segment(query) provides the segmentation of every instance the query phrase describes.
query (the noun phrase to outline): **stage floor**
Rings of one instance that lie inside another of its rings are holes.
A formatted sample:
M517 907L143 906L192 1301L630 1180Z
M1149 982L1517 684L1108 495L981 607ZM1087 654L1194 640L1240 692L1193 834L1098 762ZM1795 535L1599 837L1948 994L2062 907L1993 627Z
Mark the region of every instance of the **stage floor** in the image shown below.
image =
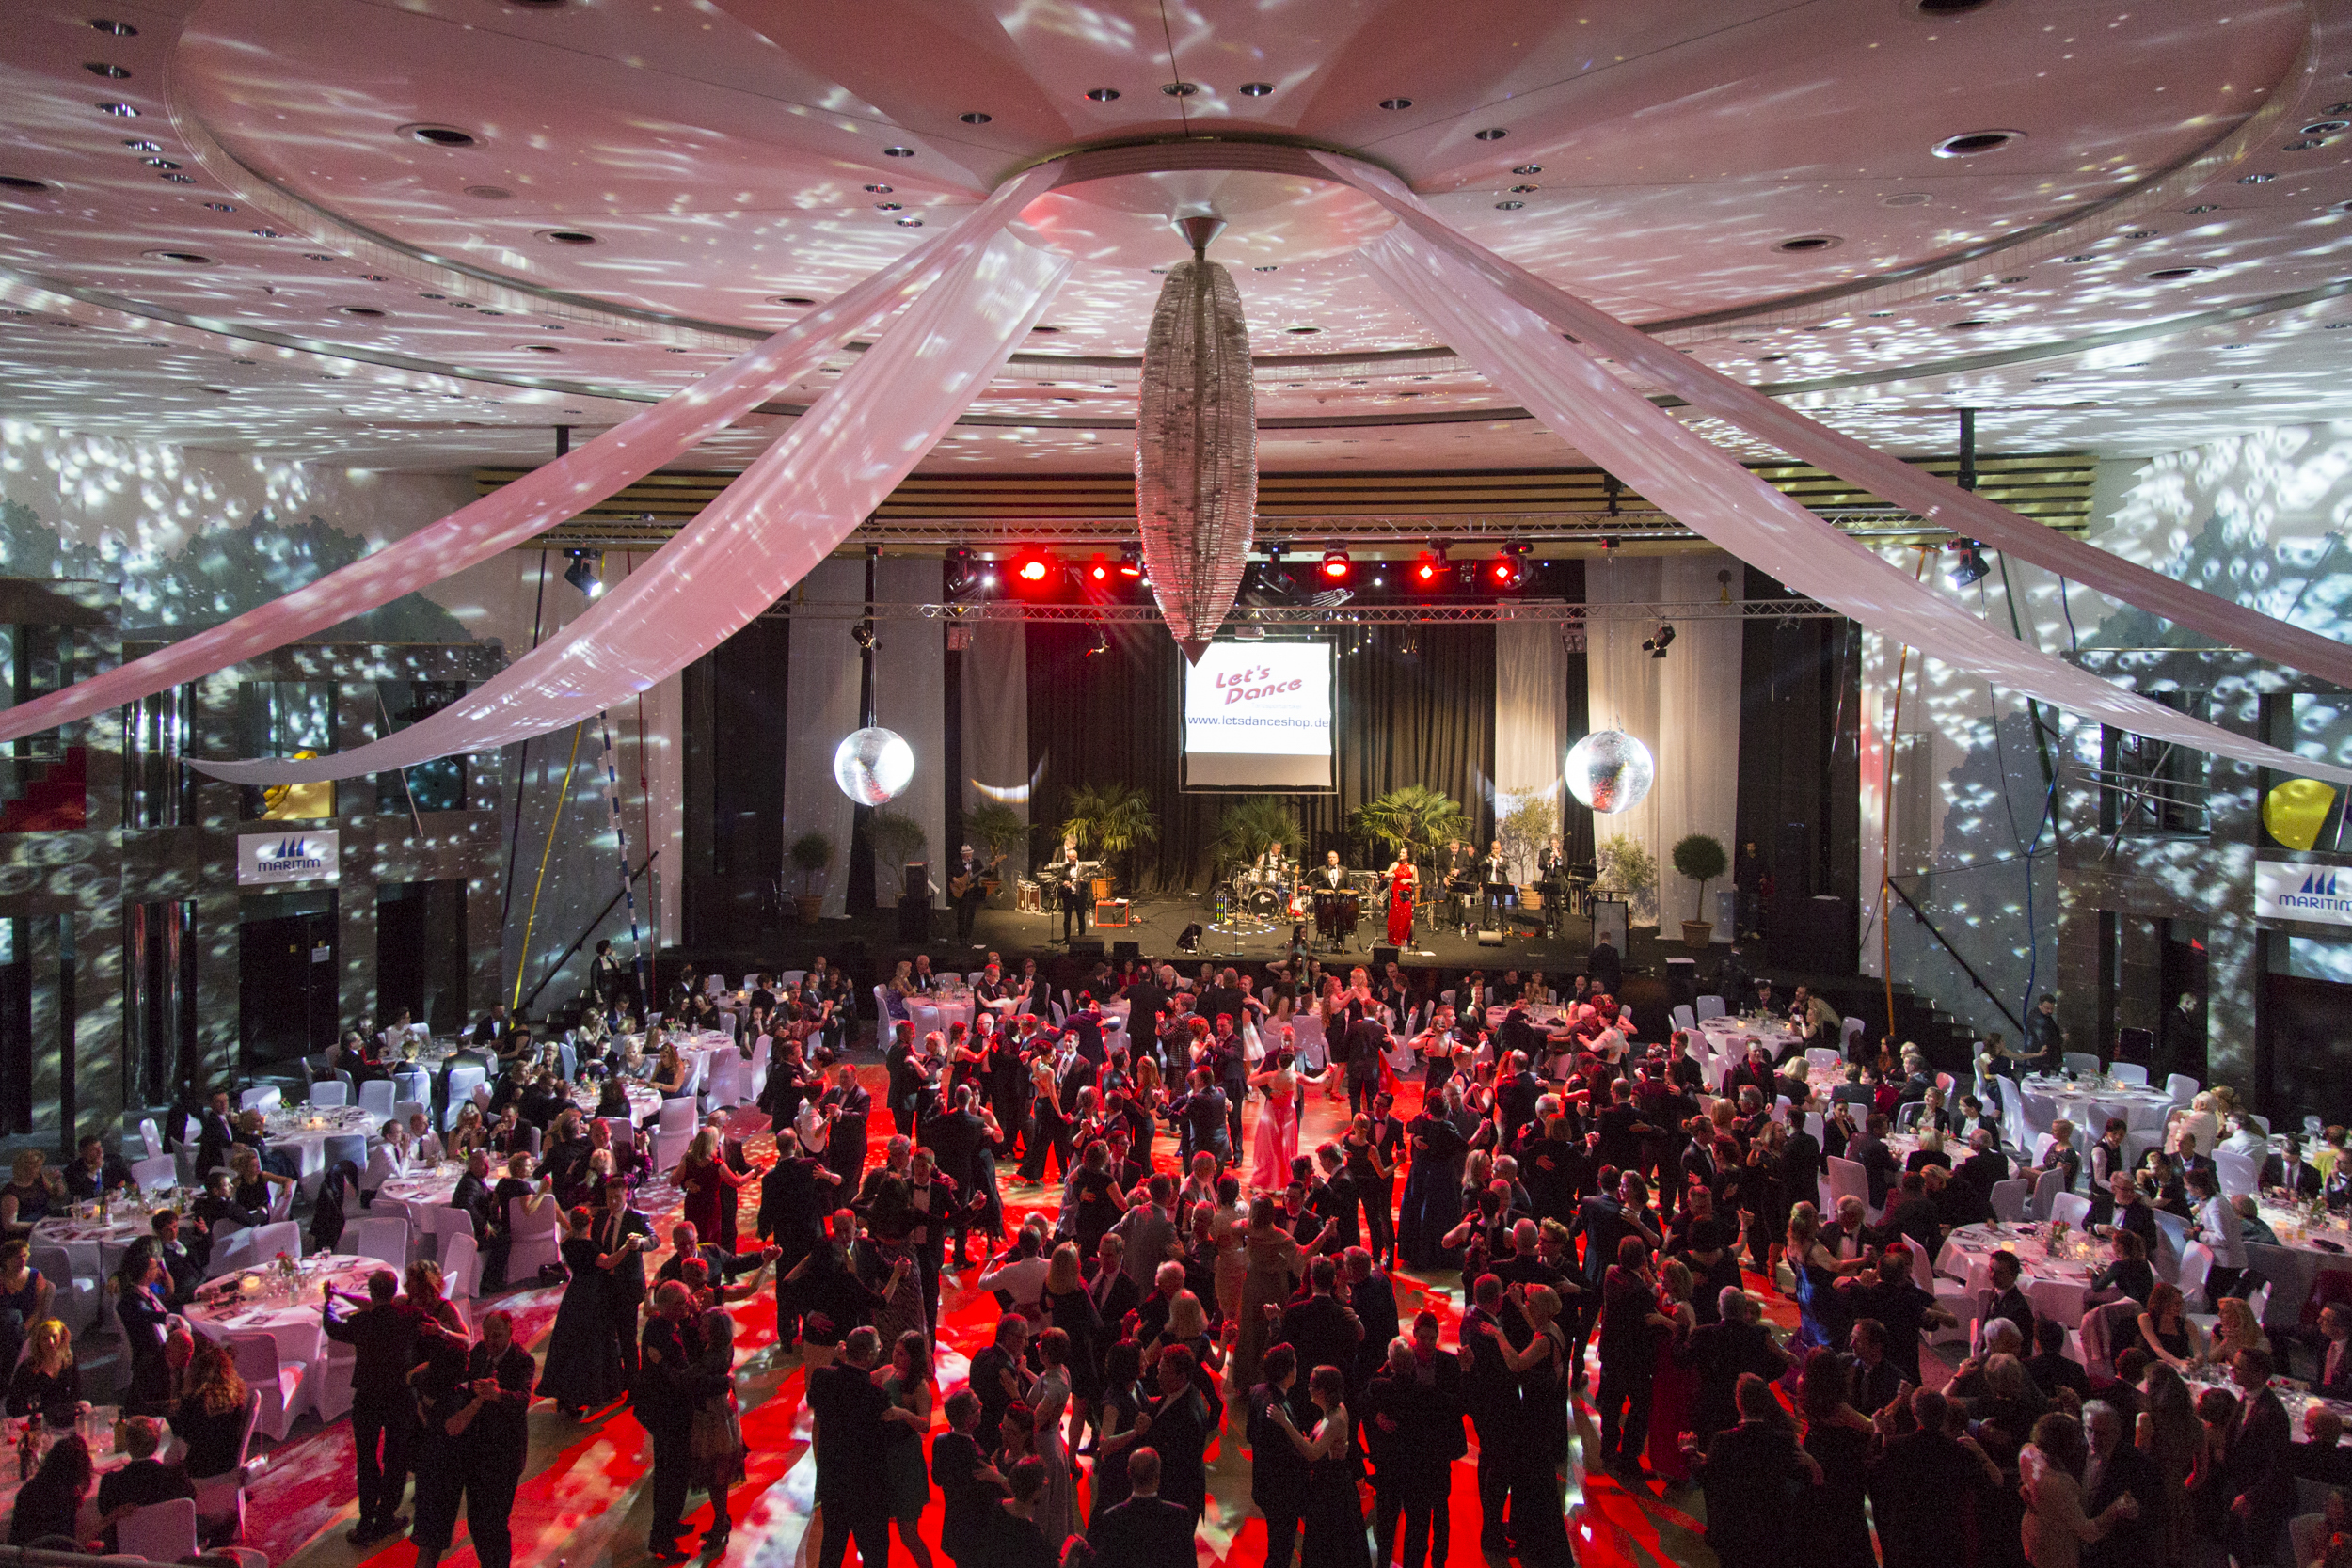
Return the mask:
M1150 897L1132 902L1127 926L1089 926L1084 940L1102 942L1105 957L1118 953L1117 943L1133 942L1139 957L1183 962L1220 957L1259 963L1282 958L1295 922L1252 916L1220 923L1212 904L1185 897ZM1574 913L1564 915L1558 937L1517 927L1503 929L1501 945L1486 946L1448 927L1418 924L1410 945L1399 952L1399 961L1407 966L1580 972L1591 943L1591 921ZM983 909L975 922L975 943L1006 954L1063 953L1061 913L1039 914ZM1371 963L1375 945L1386 946L1385 924L1367 915L1352 942L1336 951L1319 943L1316 953L1327 968ZM1177 944L1185 928L1196 922L1203 927L1197 954L1184 954ZM938 917L952 940L952 914ZM1312 917L1304 922L1313 936Z

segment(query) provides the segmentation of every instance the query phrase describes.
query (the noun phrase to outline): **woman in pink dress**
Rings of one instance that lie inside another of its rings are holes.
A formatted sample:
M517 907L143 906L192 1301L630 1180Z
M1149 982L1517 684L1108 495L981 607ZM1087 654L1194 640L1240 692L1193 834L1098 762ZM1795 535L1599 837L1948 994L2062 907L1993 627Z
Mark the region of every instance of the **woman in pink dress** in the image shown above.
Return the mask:
M1691 1468L1681 1450L1681 1436L1691 1428L1699 1373L1681 1360L1696 1321L1691 1300L1693 1285L1691 1270L1680 1259L1669 1259L1661 1267L1659 1312L1675 1320L1674 1330L1659 1337L1653 1383L1652 1412L1647 1443L1647 1462L1653 1474L1672 1481L1688 1481Z
M1298 1132L1297 1076L1292 1066L1295 1046L1294 1031L1284 1025L1269 1056L1264 1069L1249 1077L1248 1085L1266 1095L1256 1124L1251 1187L1254 1192L1282 1193L1290 1180L1291 1162L1297 1153Z

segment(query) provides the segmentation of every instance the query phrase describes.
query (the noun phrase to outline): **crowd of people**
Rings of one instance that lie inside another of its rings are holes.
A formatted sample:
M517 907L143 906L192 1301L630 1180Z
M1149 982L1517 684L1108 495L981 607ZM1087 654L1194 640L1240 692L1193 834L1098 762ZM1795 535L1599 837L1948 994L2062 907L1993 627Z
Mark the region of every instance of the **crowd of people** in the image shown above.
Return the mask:
M323 1304L325 1332L352 1348L360 1545L407 1530L426 1566L447 1549L461 1510L482 1561L502 1565L534 1396L576 1421L628 1403L652 1444L650 1556L685 1560L683 1522L697 1493L712 1507L696 1549L716 1557L733 1531L727 1489L745 1476L732 1303L761 1298L815 1416L816 1560L934 1560L918 1524L936 1495L939 1549L960 1568L1192 1563L1216 1444L1247 1447L1248 1493L1274 1568L1449 1562L1454 1464L1472 1452L1481 1553L1540 1565L1572 1560L1565 1503L1577 1402L1595 1410L1582 1465L1635 1488L1696 1488L1721 1561L2026 1565L2282 1561L2298 1479L2335 1482L2337 1430L2324 1406L2298 1445L2269 1380L2299 1348L2325 1391L2352 1394L2352 1305L2328 1307L2312 1347L2274 1344L2247 1306L2252 1273L2216 1274L2218 1327L2203 1333L2153 1268L2158 1207L2191 1212L2204 1235L2243 1221L2214 1191L2211 1156L2244 1114L2217 1089L2153 1158L2127 1168L2115 1127L2082 1155L2061 1135L2047 1162L2102 1198L2092 1224L2116 1245L2090 1297L2113 1325L2112 1374L2094 1379L1997 1256L1968 1354L1947 1376L1925 1347L1955 1320L1918 1281L1950 1228L1981 1221L2011 1164L1990 1096L1947 1094L1917 1053L1878 1053L1817 1097L1799 1053L1753 1052L1714 1085L1678 1037L1652 1044L1595 978L1475 977L1431 997L1397 968L1326 975L1303 954L1260 988L1236 968L1096 970L1057 1016L1033 966L974 974L974 1021L917 1037L913 1006L937 981L912 960L882 990L880 1072L850 1061L846 976L752 994L737 1037L771 1046L756 1099L776 1145L765 1164L719 1113L670 1174L683 1205L665 1255L640 1203L644 1156L540 1085L544 1052L494 1017L478 1041L502 1067L489 1111L432 1136L470 1162L458 1192L498 1281L509 1203L560 1208L560 1259L539 1276L563 1291L541 1366L495 1310L469 1336L427 1264L373 1276L366 1300ZM228 1470L219 1430L245 1392L223 1351L170 1316L201 1274L204 1237L164 1237L161 1219L116 1279L133 1359L126 1471L196 1479ZM26 1336L9 1407L56 1415L78 1409L71 1344L44 1320L46 1281L0 1243L0 1323ZM62 1437L18 1499L14 1541L69 1535L92 1482L87 1447ZM627 1049L608 1020L570 1040L584 1077L684 1086L675 1048ZM937 1376L943 1298L995 1315L960 1384ZM230 1168L194 1228L267 1207L267 1171ZM1871 1192L1825 1212L1816 1199L1831 1155L1863 1165ZM40 1209L39 1172L0 1191L0 1223ZM1886 1148L1899 1111L1918 1137L1905 1161ZM1318 1091L1329 1136L1300 1143ZM1796 1317L1785 1338L1765 1319L1782 1294ZM1801 991L1792 1016L1833 1029ZM2290 1152L2281 1186L2311 1191ZM868 1133L877 1091L893 1131Z

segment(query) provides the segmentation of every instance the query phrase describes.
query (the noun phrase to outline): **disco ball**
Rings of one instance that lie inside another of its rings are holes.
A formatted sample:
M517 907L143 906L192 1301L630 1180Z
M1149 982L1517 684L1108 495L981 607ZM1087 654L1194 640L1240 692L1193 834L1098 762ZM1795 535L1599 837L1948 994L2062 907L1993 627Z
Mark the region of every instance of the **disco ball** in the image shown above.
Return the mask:
M1566 784L1577 800L1599 815L1616 814L1632 808L1645 799L1653 783L1655 768L1652 754L1644 743L1621 731L1611 730L1589 734L1568 751L1565 763Z
M870 726L849 735L838 746L834 761L834 774L838 786L854 803L871 807L886 804L901 793L912 780L915 764L913 751L905 740L891 730Z

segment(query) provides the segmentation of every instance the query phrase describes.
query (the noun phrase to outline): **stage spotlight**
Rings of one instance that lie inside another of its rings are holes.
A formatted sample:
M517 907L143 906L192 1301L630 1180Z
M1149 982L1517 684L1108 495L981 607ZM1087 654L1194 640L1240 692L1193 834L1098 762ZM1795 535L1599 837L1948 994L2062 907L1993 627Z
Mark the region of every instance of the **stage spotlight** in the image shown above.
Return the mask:
M1667 650L1675 640L1676 630L1672 624L1661 624L1652 637L1644 642L1643 649L1653 658L1661 659L1667 657Z
M1086 651L1086 657L1092 657L1109 652L1110 644L1105 628L1099 625L1095 627L1092 644Z
M601 551L574 549L566 552L571 558L571 563L564 575L566 581L591 600L598 598L605 588L600 576Z
M1108 585L1114 568L1105 556L1098 553L1092 557L1085 572L1086 580L1091 585Z
M945 592L951 598L960 596L969 592L974 585L971 549L958 546L947 550L945 557L946 564Z
M1352 576L1352 560L1343 547L1334 546L1326 550L1322 558L1321 576L1326 584L1344 584Z
M1443 588L1447 576L1447 546L1445 540L1433 538L1411 570L1410 579L1413 586L1423 591L1436 591Z
M1523 542L1513 542L1504 545L1489 567L1489 578L1496 588L1506 591L1515 590L1524 585L1527 575L1527 559L1532 546Z
M1143 575L1143 565L1139 548L1132 546L1122 550L1118 568L1120 576L1130 579L1139 579Z
M1958 560L1948 575L1954 587L1965 587L1979 581L1989 574L1990 569L1983 558L1980 544L1976 541L1955 541L1949 547L1958 552Z
M852 626L851 634L854 644L862 651L871 650L876 644L877 635L871 624L867 622L862 621Z
M1009 576L1014 587L1022 592L1034 593L1045 591L1051 583L1058 564L1050 553L1038 546L1024 546L1012 556Z

